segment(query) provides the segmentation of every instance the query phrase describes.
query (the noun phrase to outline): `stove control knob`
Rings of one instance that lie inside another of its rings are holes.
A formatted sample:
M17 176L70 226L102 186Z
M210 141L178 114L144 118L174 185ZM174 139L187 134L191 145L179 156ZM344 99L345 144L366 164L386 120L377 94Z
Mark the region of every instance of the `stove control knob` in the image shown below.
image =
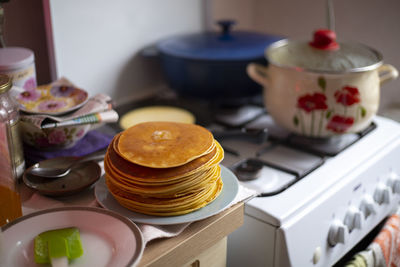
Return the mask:
M340 243L344 244L347 240L348 234L348 230L347 226L342 223L341 221L337 220L335 220L330 227L328 235L328 241L329 245L333 247L339 243Z
M350 232L355 229L361 229L363 225L364 221L364 218L362 212L354 206L350 206L350 207L346 213L344 220L344 224L348 227L349 231Z
M373 199L370 195L365 195L362 200L359 208L362 213L363 213L365 218L369 217L368 216L376 213L376 205Z
M391 189L387 186L382 183L380 183L376 189L374 193L374 200L380 205L385 204L389 204L391 199Z
M400 194L400 179L399 175L394 172L391 172L389 175L387 183L387 186L391 188L392 192L396 194Z

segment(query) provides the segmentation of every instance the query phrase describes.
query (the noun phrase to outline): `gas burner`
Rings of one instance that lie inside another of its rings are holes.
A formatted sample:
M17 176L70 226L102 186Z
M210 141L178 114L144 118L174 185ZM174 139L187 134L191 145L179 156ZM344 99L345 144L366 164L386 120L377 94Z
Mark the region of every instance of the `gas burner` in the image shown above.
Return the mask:
M237 176L239 180L246 181L253 180L259 178L261 171L263 167L263 163L261 161L254 159L248 159L238 164L239 165L234 168L234 171Z
M252 189L256 191L258 197L265 197L275 195L283 191L294 183L300 178L294 173L285 171L270 165L258 159L246 159L246 160L239 162L231 167L231 168L238 177L242 185L248 188Z

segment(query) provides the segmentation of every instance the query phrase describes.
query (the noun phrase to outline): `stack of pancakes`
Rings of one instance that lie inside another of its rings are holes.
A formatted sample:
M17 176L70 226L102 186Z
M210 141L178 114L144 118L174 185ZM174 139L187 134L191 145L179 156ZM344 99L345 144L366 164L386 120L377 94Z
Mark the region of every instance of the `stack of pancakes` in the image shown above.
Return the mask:
M219 164L222 160L224 155L223 149L208 130L200 126L193 124L170 122L144 122L133 126L115 136L108 148L104 161L106 183L109 190L116 200L123 206L133 211L149 215L166 216L180 215L188 213L203 207L212 201L220 194L223 184L221 178L221 172Z

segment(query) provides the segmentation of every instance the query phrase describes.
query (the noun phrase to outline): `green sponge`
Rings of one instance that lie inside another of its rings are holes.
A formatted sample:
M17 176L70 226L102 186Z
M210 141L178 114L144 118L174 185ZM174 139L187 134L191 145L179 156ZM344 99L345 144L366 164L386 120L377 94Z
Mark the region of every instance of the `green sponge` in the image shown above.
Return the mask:
M81 242L80 237L79 229L75 227L69 227L71 228L66 228L47 231L42 233L35 237L34 244L34 254L35 262L40 264L45 263L50 263L52 258L56 258L67 257L69 260L77 258L83 255L83 250Z

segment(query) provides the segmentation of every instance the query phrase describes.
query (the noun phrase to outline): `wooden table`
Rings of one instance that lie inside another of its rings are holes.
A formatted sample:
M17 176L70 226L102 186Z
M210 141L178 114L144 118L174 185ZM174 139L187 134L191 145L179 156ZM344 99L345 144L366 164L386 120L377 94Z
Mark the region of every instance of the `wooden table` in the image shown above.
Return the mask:
M244 210L244 203L239 203L224 211L212 217L191 224L179 235L175 237L150 241L145 248L144 253L139 266L145 266L154 267L158 266L167 267L178 267L176 266L195 267L203 266L212 267L219 267L226 266L227 236L243 224Z

